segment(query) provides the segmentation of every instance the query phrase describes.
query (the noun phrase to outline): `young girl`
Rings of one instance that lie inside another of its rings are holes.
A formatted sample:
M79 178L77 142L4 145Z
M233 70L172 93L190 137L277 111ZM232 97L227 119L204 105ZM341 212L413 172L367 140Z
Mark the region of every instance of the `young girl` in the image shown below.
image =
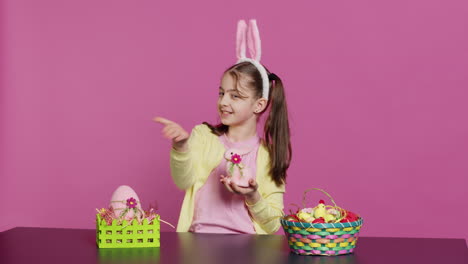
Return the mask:
M190 134L175 122L159 117L154 119L165 126L162 131L164 136L172 140L171 159L171 174L177 187L186 191L177 228L177 232L230 233L247 233L268 234L275 233L280 227L279 218L282 214L286 174L291 158L290 134L285 96L281 79L260 64L260 41L255 20L251 20L248 29L244 20L238 23L237 44L238 63L227 69L222 76L217 105L221 123L215 126L205 123L196 126ZM261 115L265 113L269 106L269 115L265 123L263 140L257 134L257 123ZM245 45L249 46L252 58L245 58ZM236 180L234 169L238 170ZM241 181L247 178L246 182Z

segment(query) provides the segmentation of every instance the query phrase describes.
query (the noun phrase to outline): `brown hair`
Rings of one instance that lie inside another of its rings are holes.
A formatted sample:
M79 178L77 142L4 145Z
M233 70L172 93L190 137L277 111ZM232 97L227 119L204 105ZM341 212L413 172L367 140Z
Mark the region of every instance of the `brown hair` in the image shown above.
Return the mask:
M270 166L270 173L275 183L280 185L286 182L286 172L289 167L292 155L290 139L290 133L286 100L283 85L281 80L276 74L272 74L265 68L269 76L270 89L267 107L265 108L264 112L269 108L270 110L269 115L265 123L264 132L264 140L269 153L271 163ZM229 67L223 74L229 74L234 78L236 85L243 74L247 77L248 85L254 91L254 95L257 99L262 97L262 79L260 74L256 67L249 62L242 62ZM215 135L222 135L228 131L228 126L221 123L214 126L204 122L211 130Z

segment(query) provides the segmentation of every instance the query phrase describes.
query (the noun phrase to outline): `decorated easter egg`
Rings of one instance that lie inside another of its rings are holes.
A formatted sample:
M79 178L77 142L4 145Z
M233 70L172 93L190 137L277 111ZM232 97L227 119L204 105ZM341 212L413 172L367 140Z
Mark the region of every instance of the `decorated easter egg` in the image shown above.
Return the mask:
M312 223L325 223L325 219L323 217L319 217L321 218L318 218L312 221Z
M346 211L346 217L339 222L353 222L359 220L359 216L354 213L350 211Z
M302 222L312 222L314 219L312 215L308 213L302 211L297 214L296 215L298 219Z
M286 221L299 222L299 219L294 215L289 215L284 218Z
M250 186L249 181L252 179L254 179L252 171L249 167L245 167L241 170L243 171L238 170L234 170L234 174L230 175L233 182L237 185L241 187L248 187Z
M230 148L225 152L224 157L226 160L226 173L230 178L232 182L241 187L249 187L249 182L251 179L255 179L255 175L252 170L252 169L245 165L243 159L244 155L251 151L250 149L240 149Z
M130 187L126 185L120 186L113 192L110 203L110 207L112 207L114 214L116 218L122 217L127 220L130 220L134 218L135 214L141 212L141 205L140 200L138 196L134 190Z

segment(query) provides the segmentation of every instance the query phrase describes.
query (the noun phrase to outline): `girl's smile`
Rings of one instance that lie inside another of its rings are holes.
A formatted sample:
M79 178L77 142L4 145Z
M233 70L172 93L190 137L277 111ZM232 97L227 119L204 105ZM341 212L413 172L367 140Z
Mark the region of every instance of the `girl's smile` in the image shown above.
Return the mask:
M253 100L253 95L251 90L245 88L240 85L236 88L236 83L233 78L233 77L227 74L222 78L221 85L219 91L218 106L218 110L220 117L222 123L226 125L237 125L246 122L246 121L255 122L254 114L255 100Z
M221 109L220 112L222 116L230 116L228 115L233 114L233 112L231 111Z
M232 116L233 113L229 112L222 111L221 114L221 118L226 118Z
M233 116L234 112L232 109L232 108L225 106L224 107L218 104L218 108L221 119L226 118Z

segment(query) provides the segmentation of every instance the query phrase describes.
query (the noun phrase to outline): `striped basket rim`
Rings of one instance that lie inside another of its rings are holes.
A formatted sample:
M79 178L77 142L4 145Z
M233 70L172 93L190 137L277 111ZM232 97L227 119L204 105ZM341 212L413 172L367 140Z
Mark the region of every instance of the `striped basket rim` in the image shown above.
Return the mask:
M316 223L298 222L294 222L286 220L285 221L282 217L280 220L282 225L289 226L307 228L316 228L320 229L327 228L340 228L353 227L362 225L363 221L361 217L358 221L341 223Z

